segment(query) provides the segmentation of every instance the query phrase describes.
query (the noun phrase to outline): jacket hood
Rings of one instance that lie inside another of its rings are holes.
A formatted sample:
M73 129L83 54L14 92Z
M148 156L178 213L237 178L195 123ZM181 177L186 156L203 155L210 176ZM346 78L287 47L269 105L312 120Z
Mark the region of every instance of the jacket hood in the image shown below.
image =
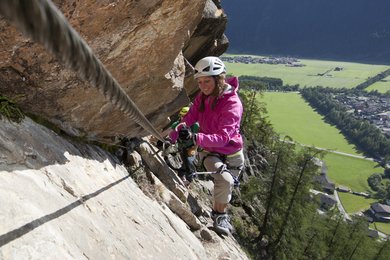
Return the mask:
M224 81L227 81L225 82L232 86L235 92L237 92L239 87L239 81L237 77L231 77L229 78L228 78Z

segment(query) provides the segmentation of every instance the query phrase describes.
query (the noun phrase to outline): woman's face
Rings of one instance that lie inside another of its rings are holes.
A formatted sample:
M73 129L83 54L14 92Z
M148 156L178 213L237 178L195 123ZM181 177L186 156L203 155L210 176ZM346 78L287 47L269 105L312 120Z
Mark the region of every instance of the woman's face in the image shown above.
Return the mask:
M199 88L200 88L201 92L205 95L210 95L214 90L216 86L216 83L214 77L210 76L203 76L205 77L200 77L197 79Z

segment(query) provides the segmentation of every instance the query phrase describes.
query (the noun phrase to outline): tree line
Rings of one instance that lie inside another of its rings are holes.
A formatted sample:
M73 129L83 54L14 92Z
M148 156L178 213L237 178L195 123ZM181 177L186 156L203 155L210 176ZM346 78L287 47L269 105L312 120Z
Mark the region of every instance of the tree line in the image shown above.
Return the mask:
M268 77L264 77L250 76L244 75L239 77L240 83L240 88L248 90L254 90L261 91L265 90L270 91L298 91L299 89L299 85L283 85L283 80L279 78Z
M301 89L301 93L304 99L321 114L323 115L327 121L337 126L337 128L361 150L365 152L372 157L379 159L382 159L390 155L390 140L376 127L372 124L364 120L357 119L349 113L347 113L345 108L338 102L332 99L330 88L316 87L314 88L307 88Z
M369 177L368 177L367 181L370 187L375 193L374 197L377 199L384 201L390 199L390 183L389 181L385 182L382 180L386 179L389 179L390 176L388 176L390 171L390 169L385 169L385 170L384 174L376 173L373 174Z
M354 88L361 90L362 89L364 89L378 81L379 81L385 78L390 75L390 69L388 69L378 74L373 77L368 78L367 80L362 83L361 83ZM388 92L390 93L390 89Z

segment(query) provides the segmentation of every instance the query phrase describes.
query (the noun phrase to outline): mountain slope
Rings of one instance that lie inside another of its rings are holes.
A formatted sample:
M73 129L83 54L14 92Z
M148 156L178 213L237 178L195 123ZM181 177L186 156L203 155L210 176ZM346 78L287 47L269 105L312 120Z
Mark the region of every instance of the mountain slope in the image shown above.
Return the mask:
M327 0L304 0L296 1L280 0L276 1L262 0L245 0L241 1L223 1L223 7L229 18L226 33L230 41L229 52L300 56L308 58L317 58L372 62L379 63L390 63L390 15L390 2L385 0L372 1L364 0L347 0L343 1Z

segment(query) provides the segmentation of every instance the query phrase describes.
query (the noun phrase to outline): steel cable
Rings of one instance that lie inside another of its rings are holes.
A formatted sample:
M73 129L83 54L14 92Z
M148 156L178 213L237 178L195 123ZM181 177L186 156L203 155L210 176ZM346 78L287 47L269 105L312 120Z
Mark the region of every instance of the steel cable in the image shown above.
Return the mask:
M105 97L108 100L151 134L162 141L164 140L160 133L156 130L105 67L93 53L88 45L67 21L59 9L49 0L0 0L0 13L21 31L35 41L40 43L68 67L77 72L79 76L98 89Z

